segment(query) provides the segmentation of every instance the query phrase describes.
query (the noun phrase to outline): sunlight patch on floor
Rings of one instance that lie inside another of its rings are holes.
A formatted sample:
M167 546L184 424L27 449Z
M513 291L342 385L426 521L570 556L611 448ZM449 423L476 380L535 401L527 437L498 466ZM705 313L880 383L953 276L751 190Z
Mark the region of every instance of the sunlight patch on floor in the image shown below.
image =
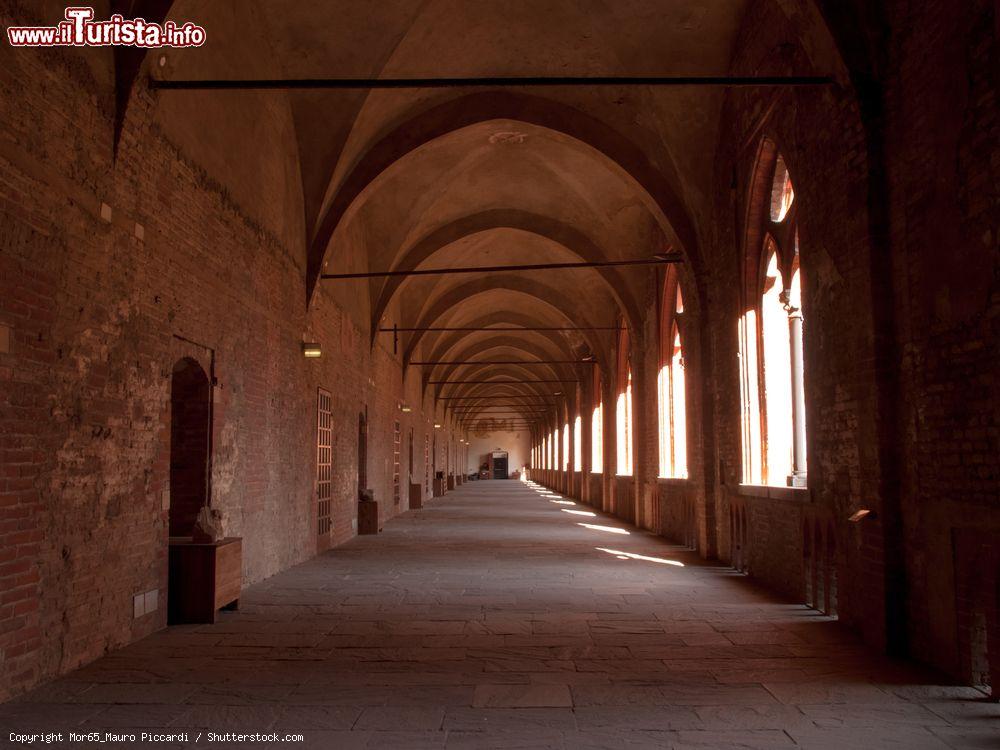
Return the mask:
M680 567L685 567L684 564L678 561L632 553L624 551L609 549L608 548L596 547L595 549L611 554L620 559L631 559L652 562Z
M593 530L624 535L630 535L630 532L624 529L614 527L595 524L583 523L578 523L579 526Z

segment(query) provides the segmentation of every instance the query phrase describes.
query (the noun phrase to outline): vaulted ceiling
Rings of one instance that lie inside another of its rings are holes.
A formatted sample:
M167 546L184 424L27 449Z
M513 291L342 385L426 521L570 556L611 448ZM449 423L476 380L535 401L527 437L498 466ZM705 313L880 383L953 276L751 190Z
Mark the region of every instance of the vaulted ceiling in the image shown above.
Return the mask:
M647 258L668 251L680 252L694 277L703 271L700 229L707 219L724 88L607 86L195 92L162 95L157 103L169 135L202 151L205 162L236 173L234 193L262 206L263 221L301 242L308 297L312 299L322 274ZM726 75L746 4L745 0L678 2L576 0L473 2L466 0L266 0L177 0L168 17L205 25L211 41L202 48L168 52L149 66L156 77L170 79L482 77L621 75ZM590 377L590 356L607 369L618 322L636 326L649 294L650 268L625 266L571 270L377 278L330 292L362 309L373 338L379 327L488 329L404 332L399 339L404 367L421 367L423 382L439 394L441 380L494 380L451 387L448 393L480 396L552 394L560 382ZM282 133L283 159L232 158L234 148L251 157L264 131ZM753 74L812 73L784 70L765 59ZM411 363L467 360L518 362L504 365ZM568 327L603 329L572 331L505 330ZM240 128L209 128L208 123L239 121ZM535 379L553 383L499 383Z

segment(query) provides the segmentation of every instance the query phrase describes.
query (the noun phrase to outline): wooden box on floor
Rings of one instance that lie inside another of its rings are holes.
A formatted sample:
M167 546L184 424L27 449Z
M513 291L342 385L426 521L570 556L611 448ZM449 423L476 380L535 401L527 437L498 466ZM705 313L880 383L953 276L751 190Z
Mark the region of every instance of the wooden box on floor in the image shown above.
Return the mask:
M219 608L238 609L242 578L242 538L231 537L214 542L199 543L186 538L172 538L169 543L168 620L170 624L189 623L215 623Z
M377 534L380 530L379 523L378 502L374 501L358 502L358 535Z

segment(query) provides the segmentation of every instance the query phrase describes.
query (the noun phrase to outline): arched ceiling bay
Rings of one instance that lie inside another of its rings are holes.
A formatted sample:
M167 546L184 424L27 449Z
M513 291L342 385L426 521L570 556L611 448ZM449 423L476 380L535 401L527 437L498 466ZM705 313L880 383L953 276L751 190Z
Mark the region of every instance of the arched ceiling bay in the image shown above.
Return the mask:
M612 252L600 246L576 226L551 217L529 211L508 208L487 210L469 214L440 226L421 237L390 262L393 270L411 270L444 263L474 265L475 259L482 258L481 266L499 263L507 253L492 254L490 244L507 243L535 263L544 258L556 263L560 260L601 261L615 258ZM636 315L636 303L625 282L625 277L619 268L608 267L594 270L607 285L603 286L592 275L583 278L591 286L610 293L631 319ZM406 280L401 276L373 282L373 299L377 299L372 314L373 322L381 319L389 303ZM470 247L475 258L455 257L469 254Z
M563 326L575 326L583 328L596 328L599 324L590 301L568 289L563 289L559 283L551 283L517 274L494 273L470 278L459 284L450 287L423 310L414 327L421 329L431 327L450 327L460 313L488 310L492 307L515 309L536 320L551 319L553 314L561 316ZM418 331L409 337L405 351L404 363L417 358L413 355L424 334Z
M499 270L488 273L375 278L368 282L373 338L382 327L456 327L456 320L492 310L516 311L527 319L526 327L610 327L620 319L634 325L640 318L640 301L649 278L647 267L615 267L529 272L518 268L530 264L619 261L645 257L672 247L662 224L635 180L598 150L564 134L517 120L490 120L451 131L405 154L377 176L356 198L332 237L325 270L330 273L346 272L351 259L364 258L371 272L491 267ZM479 351L503 349L496 362L531 361L519 369L546 375L544 379L569 383L582 379L573 366L585 354L606 350L589 330L582 335L587 345L573 349L564 340L544 358L529 346L501 346L492 332L465 337L454 343L446 366L423 365L423 382L440 395L439 381L484 379L494 365L462 364ZM403 363L442 361L430 332L417 330L403 339ZM536 331L504 336L536 337Z
M596 366L583 361L592 354L604 368L615 325L638 322L648 294L648 267L616 267L530 272L513 269L524 264L621 261L677 249L698 270L698 221L705 213L723 91L711 88L606 86L533 89L412 89L218 94L223 97L269 96L281 100L291 113L297 149L310 297L320 273L400 271L486 266L510 269L492 273L375 278L368 281L324 282L324 294L359 312L354 319L377 336L379 327L488 329L463 331L419 330L400 334L403 367L421 367L421 380L437 396L454 390L486 400L504 395L549 398L560 385L509 381L562 380L567 393ZM720 75L727 71L745 0L702 0L696 3L651 3L647 0L472 3L465 0L242 2L219 0L211 15L234 13L250 20L269 68L288 78L591 75ZM235 78L263 75L251 58L236 66L208 44L202 49L172 52L168 77ZM185 0L174 5L196 20L206 13ZM440 386L437 381L486 380L491 382ZM476 360L512 362L489 366ZM455 364L411 365L442 360Z
M506 282L504 288L512 290L552 289L552 300L556 299L556 292L565 290L571 285L577 295L587 300L587 309L595 324L615 317L620 309L617 301L619 294L598 269L572 269L547 272L514 272L503 274L421 276L408 278L397 288L382 323L401 321L410 322L424 318L443 299L452 298L454 289L475 290L486 288L502 276ZM424 265L440 268L473 267L483 265L503 267L517 264L575 262L581 259L565 247L546 238L519 230L500 228L477 233L446 246L434 254ZM635 306L627 288L625 292L633 310Z
M380 183L392 179L400 164L412 165L417 160L436 157L461 166L471 163L476 154L442 157L463 142L463 138L475 137L476 127L507 121L517 123L517 130L494 129L488 136L491 145L523 144L530 134L523 132L533 126L548 132L548 139L535 138L549 146L560 142L564 148L561 154L553 147L553 174L568 174L557 167L569 146L588 156L594 168L602 167L605 176L628 184L633 199L644 206L671 246L684 252L696 268L700 265L698 242L690 214L665 172L628 138L582 110L561 104L555 99L506 90L481 92L458 97L415 115L397 126L366 151L337 188L316 224L309 252L310 261L307 283L311 285L345 221Z
M646 0L570 0L492 3L461 0L387 0L383 2L264 2L260 4L275 50L284 51L285 73L289 77L342 76L348 77L515 76L575 74L720 74L728 69L732 46L744 6L743 0L702 0L696 3L651 3ZM690 203L698 202L707 189L720 91L702 90L609 88L545 92L547 97L596 116L637 144L660 170L671 175L674 189ZM302 149L317 157L303 167L308 219L311 224L352 167L388 127L409 118L409 113L457 96L457 92L419 90L340 94L296 93L293 98Z
M467 362L472 364L447 364L424 367L424 380L449 412L462 415L488 413L495 407L509 408L540 420L542 410L554 411L564 400L563 393L573 393L576 381L586 378L602 360L599 356L595 365L590 362L591 351L608 352L614 335L611 331L562 330L575 324L572 317L550 301L500 288L482 292L469 300L471 304L455 306L441 319L440 326L455 330L402 334L402 341L408 353L420 348L422 362ZM475 365L482 360L493 362L546 362L523 366ZM492 379L491 383L459 383L454 381L485 380ZM451 381L451 385L429 384L440 380ZM539 380L563 382L521 382Z
M358 252L341 239L357 223L366 241L363 253L372 269L410 270L421 266L522 264L530 262L591 261L618 260L649 254L650 249L663 251L669 244L652 213L647 209L637 186L589 148L553 132L520 123L490 121L452 133L399 160L366 193L330 245L327 270L339 267L338 253ZM634 319L638 310L634 289L642 283L643 271L616 268L599 271L624 311ZM400 284L397 278L373 283L374 316L380 316ZM524 229L522 236L490 244L491 254L485 254L489 228ZM527 233L552 240L548 244L535 241ZM439 254L447 247L449 258Z

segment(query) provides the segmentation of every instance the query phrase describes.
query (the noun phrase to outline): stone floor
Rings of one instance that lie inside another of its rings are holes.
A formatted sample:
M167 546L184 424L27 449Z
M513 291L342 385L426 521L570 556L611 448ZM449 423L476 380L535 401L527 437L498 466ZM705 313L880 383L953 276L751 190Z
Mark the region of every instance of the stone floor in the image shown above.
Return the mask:
M692 553L538 488L510 481L473 483L389 523L381 535L356 540L244 591L240 612L224 614L216 625L172 627L0 707L1 745L12 731L189 731L189 743L159 743L156 747L208 746L207 732L302 733L306 740L291 747L352 748L860 748L1000 748L1000 708L972 689L944 686L916 668L888 663L865 650L835 623L801 606L779 602L723 566L705 564ZM250 747L247 742L211 746Z

